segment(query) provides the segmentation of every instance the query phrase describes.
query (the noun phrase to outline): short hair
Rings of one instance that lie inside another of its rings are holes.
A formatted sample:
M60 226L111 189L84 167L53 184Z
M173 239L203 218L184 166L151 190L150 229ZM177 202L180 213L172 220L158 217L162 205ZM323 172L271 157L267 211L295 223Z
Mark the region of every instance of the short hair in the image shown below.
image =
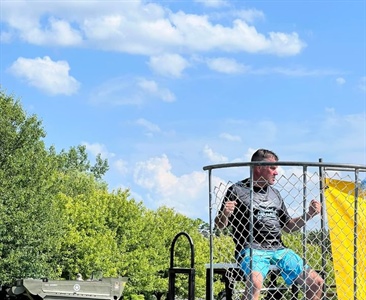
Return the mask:
M258 149L257 152L256 150L252 156L251 161L262 161L270 158L274 158L277 162L279 159L279 158L273 151L265 149Z

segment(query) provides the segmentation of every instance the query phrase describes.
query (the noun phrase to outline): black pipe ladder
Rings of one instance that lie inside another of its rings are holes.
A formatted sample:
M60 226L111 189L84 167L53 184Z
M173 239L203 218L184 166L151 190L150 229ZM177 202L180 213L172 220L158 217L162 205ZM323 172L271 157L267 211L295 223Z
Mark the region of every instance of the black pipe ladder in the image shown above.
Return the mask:
M188 294L188 300L194 300L195 294L194 295L195 289L195 279L194 256L194 246L191 237L185 232L179 232L175 237L172 242L170 253L170 258L169 279L169 285L168 300L175 300L175 286L176 274L187 274L188 278L188 283L189 287ZM190 244L191 255L191 259L190 268L180 268L174 267L174 247L177 240L182 235L186 237Z

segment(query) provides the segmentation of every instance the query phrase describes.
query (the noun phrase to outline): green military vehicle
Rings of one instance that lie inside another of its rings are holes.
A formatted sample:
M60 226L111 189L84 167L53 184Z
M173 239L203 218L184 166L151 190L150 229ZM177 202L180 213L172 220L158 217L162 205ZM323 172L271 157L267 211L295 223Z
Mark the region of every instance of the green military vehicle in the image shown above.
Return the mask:
M6 299L13 300L80 300L84 299L103 300L116 300L120 299L127 281L127 277L107 278L103 278L103 277L97 280L49 280L45 278L41 279L22 279L18 280L11 286L2 291L1 300Z

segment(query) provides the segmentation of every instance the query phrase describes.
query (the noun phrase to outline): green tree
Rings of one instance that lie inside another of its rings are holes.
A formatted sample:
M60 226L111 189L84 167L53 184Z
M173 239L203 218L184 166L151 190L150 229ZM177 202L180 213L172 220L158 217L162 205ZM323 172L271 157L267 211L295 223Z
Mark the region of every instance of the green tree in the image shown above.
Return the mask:
M37 277L44 276L54 276L59 273L58 266L53 263L53 254L58 251L63 228L57 217L59 206L54 197L57 172L53 158L45 148L43 140L45 132L36 116L28 116L23 110L18 100L0 90L0 223L0 281L8 282L15 278L27 276Z
M64 236L57 260L62 267L62 277L68 279L74 279L77 273L81 273L86 277L91 277L94 272L100 271L106 276L116 276L117 274L114 262L118 253L115 238L115 232L108 227L108 216L110 195L105 185L98 182L92 174L88 174L74 170L61 174L59 190L57 197L58 202L62 204L63 208L60 216L67 229Z
M101 154L98 154L96 158L96 162L93 166L89 161L85 145L80 145L76 147L72 147L67 151L63 150L58 154L56 156L58 161L58 165L61 172L79 171L79 172L92 174L97 180L101 180L109 168L108 161L101 158Z
M148 215L148 210L142 204L130 198L129 191L120 189L111 193L109 200L108 219L108 226L115 234L115 241L117 246L118 252L116 265L117 273L130 279L125 292L132 294L138 294L142 291L144 291L144 287L148 288L149 282L147 278L148 274L144 270L149 267L145 251L151 247L151 241L146 238L147 232L145 220L145 216Z

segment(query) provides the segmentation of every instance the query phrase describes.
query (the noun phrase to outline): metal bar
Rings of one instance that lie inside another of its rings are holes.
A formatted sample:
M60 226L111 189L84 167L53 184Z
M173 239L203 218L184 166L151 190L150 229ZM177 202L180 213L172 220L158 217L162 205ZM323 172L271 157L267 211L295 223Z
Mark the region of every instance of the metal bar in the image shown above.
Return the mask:
M250 256L250 284L251 282L250 288L250 292L249 294L252 298L254 293L253 274L253 250L254 232L254 228L253 224L254 220L253 214L254 212L254 208L253 204L254 200L254 187L253 176L254 170L253 166L250 166L250 211L249 238L249 242L250 248L249 246Z
M323 173L324 167L319 166L319 185L320 193L319 198L320 196L321 210L321 249L322 253L326 253L326 249L325 240L326 232L325 215L326 217L325 203L324 198L325 200L324 191L324 177ZM322 270L326 270L326 260L324 255L322 255L321 258L321 262ZM323 295L325 295L326 291L326 284L324 284L323 287ZM322 162L322 159L320 157L319 162ZM324 280L326 279L325 277Z
M358 229L357 231L358 225L358 205L359 187L359 183L358 185L359 179L359 171L355 169L355 184L354 205L354 258L354 268L353 272L354 280L353 284L354 286L354 300L357 300L357 251L358 251L357 247L357 243L358 239L357 240L358 234Z
M210 258L210 273L209 271L210 277L209 275L210 281L209 283L210 287L210 300L214 299L213 294L214 296L213 289L213 280L214 276L213 267L213 231L212 212L212 170L210 169L208 173L209 191L209 219L210 233L209 237L210 249L210 254L209 252Z
M256 161L254 162L246 162L230 163L211 165L205 166L204 165L203 170L217 169L224 168L239 167L257 165L265 165L272 166L270 165L283 166L301 166L305 165L313 167L317 167L322 166L327 167L327 169L335 168L339 168L341 170L347 169L353 171L356 169L366 171L366 165L359 165L341 164L327 163L305 162L277 161L279 162Z
M305 218L305 224L302 229L302 233L303 231L301 238L302 242L303 260L304 258L303 265L303 270L305 270L305 266L307 262L307 258L306 237L306 217ZM304 215L306 216L306 207L307 193L306 185L307 179L307 167L305 166L303 166L303 214ZM304 277L304 291L306 295L306 293L309 287L307 285L306 277ZM306 275L305 271L304 274L305 275Z

